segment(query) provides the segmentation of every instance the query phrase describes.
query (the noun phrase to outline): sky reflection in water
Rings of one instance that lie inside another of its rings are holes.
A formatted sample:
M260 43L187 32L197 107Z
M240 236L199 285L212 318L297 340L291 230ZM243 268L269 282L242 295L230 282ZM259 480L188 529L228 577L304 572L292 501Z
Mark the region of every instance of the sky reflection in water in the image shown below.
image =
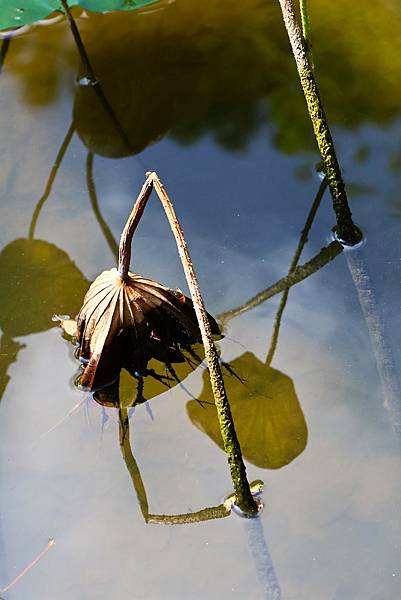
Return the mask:
M311 151L308 123L276 10L234 9L227 23L227 9L211 3L203 17L194 18L195 4L187 1L154 15L92 17L99 30L91 34L91 19L82 24L91 51L101 30L117 43L110 67L124 55L129 73L118 77L141 83L142 97L128 95L128 105L119 109L142 154L117 160L94 156L94 174L100 210L117 238L147 169L158 171L171 195L187 235L209 310L217 314L239 304L286 273L318 181L312 170L318 156ZM52 305L35 317L35 302L40 291L32 283L18 317L27 329L2 336L18 359L1 374L0 456L2 585L12 579L53 536L57 545L6 597L13 600L67 598L195 598L263 598L241 522L233 518L174 529L144 524L119 448L116 412L106 408L109 419L101 433L102 408L92 402L77 412L56 429L43 437L83 397L69 385L76 366L69 346L51 326ZM308 431L307 446L298 458L282 469L266 470L249 463L249 479L262 478L266 484L263 526L283 598L302 600L310 598L392 600L400 596L400 453L383 401L368 334L343 255L291 291L272 367L291 378ZM339 153L351 188L352 207L357 222L367 231L366 257L389 330L389 343L397 349L400 326L399 286L401 271L399 199L399 79L392 76L400 53L393 53L391 67L376 71L394 86L393 94L378 94L361 62L364 51L362 32L354 49L345 32L344 48L325 33L329 26L342 30L341 6L323 19L324 8L313 7L316 26L316 57L329 116L334 124ZM81 122L90 125L72 82L78 67L75 52L62 25L50 33L36 32L14 43L0 81L0 131L1 248L28 234L30 219L74 110L82 140ZM142 474L152 513L179 513L219 503L230 488L225 456L186 416L187 393L178 386L151 402L153 421L143 405L136 409L131 428L132 446ZM83 284L114 264L114 258L95 219L86 190L85 167L87 148L74 136L37 226L35 237L65 251L81 273ZM134 242L133 261L135 270L172 286L186 287L172 238L156 199L149 206ZM234 361L249 351L265 362L278 297L232 322L221 347L224 360ZM327 195L320 209L301 263L327 243L333 217ZM197 369L184 383L195 397L202 393L202 371ZM138 29L131 49L124 34L117 40L113 28ZM359 73L350 86L334 84L346 76L340 70ZM377 26L381 56L385 56L387 33ZM141 61L136 60L144 39L146 50ZM366 24L376 17L373 9L364 16ZM332 61L334 51L342 52L342 61ZM380 22L392 28L388 13ZM10 310L5 290L0 300ZM103 57L94 57L94 63L101 68Z

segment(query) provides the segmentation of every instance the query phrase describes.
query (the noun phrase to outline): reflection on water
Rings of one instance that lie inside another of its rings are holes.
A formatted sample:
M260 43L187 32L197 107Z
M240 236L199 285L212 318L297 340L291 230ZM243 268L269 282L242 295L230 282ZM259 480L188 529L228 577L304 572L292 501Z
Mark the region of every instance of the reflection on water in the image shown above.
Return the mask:
M164 10L89 16L78 20L88 52L107 97L130 140L134 152L138 152L168 133L181 143L190 144L209 131L225 148L240 149L246 145L259 128L267 124L272 125L271 136L281 150L292 152L314 148L309 122L302 101L278 6L273 3L247 0L233 6L229 0L204 4L191 0L170 5L164 0ZM360 19L359 8L344 0L335 4L325 0L312 9L314 54L321 88L330 121L352 127L365 122L386 123L400 115L400 83L395 74L400 70L401 36L397 24L401 16L399 2L378 2L364 11L364 18ZM36 30L16 43L17 47L9 59L13 73L21 81L27 102L35 105L55 102L59 93L66 66L70 68L77 62L76 51L66 26ZM116 131L110 117L97 100L93 87L78 86L75 93L74 116L80 136L91 151L107 156L121 156L126 154L125 142ZM375 45L365 33L371 29L375 32Z
M76 314L90 281L110 264L121 228L146 169L160 170L172 194L189 241L209 310L216 315L240 306L286 275L318 183L311 165L317 162L308 119L276 5L257 1L200 3L190 0L165 5L165 10L144 15L92 15L77 21L107 95L137 154L119 161L104 158L126 154L90 90L75 86L80 62L64 22L11 41L0 79L0 239L0 329L0 481L0 589L6 586L52 537L57 544L6 596L7 600L83 598L250 598L342 598L393 600L400 597L401 473L399 449L382 405L381 387L366 327L343 253L290 289L272 366L265 356L279 302L278 295L230 321L220 344L222 358L236 373L226 377L251 480L265 480L263 527L249 542L241 522L233 517L173 528L146 525L143 515L182 515L221 503L230 490L225 456L219 445L205 371L182 365L181 383L170 388L150 379L146 403L136 406L128 444L120 448L118 411L104 398L90 403L69 383L76 366L68 344L51 322L52 313ZM325 0L311 7L316 70L348 181L353 183L352 209L369 238L364 250L396 370L399 375L400 282L399 219L393 216L399 194L400 45L400 2L377 2L363 9L342 0L334 4ZM185 286L173 243L158 208L151 204L135 239L135 270L168 284ZM334 221L327 197L319 209L300 263L307 264L327 242ZM72 135L30 240L27 236L36 207L73 116L78 135ZM128 410L136 393L135 381L124 373L114 393ZM144 489L132 487L139 472Z
M289 463L304 450L307 440L307 426L292 382L289 377L258 360L252 353L248 352L229 363L235 374L226 379L226 385L235 424L242 451L246 460L261 468L279 468ZM192 422L223 449L223 445L215 406L212 402L213 397L207 372L203 376L204 388L199 398L200 404L192 399L187 405L188 415Z

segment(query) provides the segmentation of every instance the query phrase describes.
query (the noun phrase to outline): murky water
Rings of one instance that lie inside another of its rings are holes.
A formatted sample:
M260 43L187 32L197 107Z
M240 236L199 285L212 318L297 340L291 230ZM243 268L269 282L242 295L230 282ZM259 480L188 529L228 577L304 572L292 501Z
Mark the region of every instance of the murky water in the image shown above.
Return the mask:
M230 598L305 600L397 600L401 594L401 476L399 420L401 248L400 244L401 112L399 2L379 1L362 10L349 1L310 3L316 68L348 186L353 214L368 236L364 247L348 259L344 253L290 291L274 355L267 357L280 295L229 321L220 352L246 382L227 375L227 387L243 446L250 480L263 479L265 508L261 520L250 524L236 517L174 527L145 523L140 508L146 500L152 514L175 514L219 504L231 490L228 470L209 405L203 409L193 399L212 400L203 368L198 368L170 392L154 386L151 400L130 414L131 476L143 484L139 499L120 449L118 413L89 399L71 385L77 367L71 348L51 319L54 313L75 315L90 281L115 263L115 244L147 170L157 170L170 193L187 236L209 311L217 315L239 305L286 274L320 181L314 170L318 158L277 4L255 0L199 3L187 0L136 13L93 16L77 20L99 79L131 146L131 153L91 87L76 84L84 75L66 23L36 29L11 42L0 78L0 195L1 199L0 312L0 588L6 587L54 537L55 545L3 596L5 600L175 599ZM185 281L166 219L155 198L149 205L134 241L132 269L167 284L185 289ZM309 260L328 242L334 218L327 193L318 211L301 262ZM47 198L46 183L64 139L65 154ZM135 387L126 382L126 398L134 397ZM361 263L370 279L360 278Z

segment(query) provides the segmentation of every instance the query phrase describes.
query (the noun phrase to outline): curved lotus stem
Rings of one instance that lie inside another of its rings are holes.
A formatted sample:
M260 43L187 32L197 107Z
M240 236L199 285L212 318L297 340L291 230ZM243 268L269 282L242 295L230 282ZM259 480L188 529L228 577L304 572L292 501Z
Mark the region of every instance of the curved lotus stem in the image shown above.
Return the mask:
M180 514L171 515L153 514L149 513L149 508L145 486L131 447L130 436L129 418L127 409L119 408L119 439L122 456L125 462L132 481L143 517L146 523L169 525L179 525L195 523L203 521L227 517L231 514L231 510L234 498L217 506L202 509L198 511ZM257 495L261 493L263 484L260 480L251 483L250 487L253 494Z
M225 450L227 454L232 479L238 505L243 512L251 516L258 514L258 508L251 493L247 479L245 467L228 400L220 367L219 357L213 341L210 324L184 234L173 206L162 183L155 172L149 172L121 236L118 268L121 279L125 281L128 276L128 272L131 253L131 240L149 198L154 187L165 212L174 236L186 278L200 330L206 358L222 436Z

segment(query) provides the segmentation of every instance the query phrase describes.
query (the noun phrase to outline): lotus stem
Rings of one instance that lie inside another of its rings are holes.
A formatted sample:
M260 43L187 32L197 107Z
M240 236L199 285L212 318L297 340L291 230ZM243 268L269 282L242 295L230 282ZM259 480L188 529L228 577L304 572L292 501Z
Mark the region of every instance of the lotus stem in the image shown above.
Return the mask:
M119 408L119 440L121 452L131 478L137 497L142 515L146 523L169 525L178 525L196 523L208 520L223 518L228 517L231 513L231 506L226 502L219 505L202 509L198 511L179 514L153 514L149 513L149 508L145 486L130 444L130 430L128 412L126 408ZM258 480L251 483L251 490L255 495L260 493L261 489L261 482Z
M246 471L228 400L220 367L219 357L213 340L209 321L195 271L190 256L184 234L173 206L162 183L155 172L149 172L126 224L121 237L118 268L120 276L123 280L127 277L131 254L131 240L151 193L154 188L164 209L175 239L178 251L191 295L200 330L206 358L222 436L225 450L228 456L229 465L238 507L247 515L252 516L257 514L258 509L253 497L247 480Z
M345 186L337 158L333 141L328 124L312 67L308 59L306 46L296 18L292 0L279 0L285 25L291 46L313 127L316 140L323 162L332 198L337 223L336 228L336 235L346 244L353 245L361 241L361 233L352 221L352 215L348 202ZM304 18L306 13L304 9Z
M3 68L6 57L9 49L10 43L10 38L5 38L2 43L0 51L0 72L1 74Z
M67 0L61 0L65 12L80 56L88 78L91 83L96 94L105 111L109 116L116 130L126 146L128 151L131 151L132 146L121 124L107 98L97 78L91 63L72 13Z
M275 282L275 283L260 292L241 305L224 313L222 313L217 317L224 325L234 318L254 308L279 293L280 293L307 278L330 262L340 254L344 248L342 244L337 241L333 241L327 246L322 248L318 254L302 265L297 267L288 275Z
M288 275L292 274L296 268L305 245L308 240L308 236L325 191L327 187L327 179L325 176L320 185L308 215L298 243L297 247L290 264ZM273 359L277 346L281 323L282 316L284 312L287 303L289 292L289 287L283 293L276 313L271 340L265 363L269 366Z
M142 216L144 209L153 189L153 178L150 174L147 178L138 196L133 209L128 219L120 238L118 270L122 280L126 280L128 275L131 257L131 243L133 235Z
M96 219L110 249L114 257L118 260L119 253L119 249L116 241L107 223L103 217L100 210L97 195L96 188L93 176L93 153L88 151L86 163L86 179L88 192L94 214Z
M42 208L49 196L59 168L75 131L75 125L71 123L59 149L55 160L49 175L43 194L37 203L31 220L28 237L33 240L37 223Z
M307 0L300 0L300 7L302 30L303 37L307 53L312 69L314 69L314 64L313 59L311 38L310 29L310 24Z
M209 374L217 411L218 418L225 451L227 455L237 503L240 509L248 515L257 515L258 509L250 490L239 442L235 428L220 366L218 354L212 338L210 325L196 274L192 262L182 228L175 212L174 208L164 187L156 173L150 174L153 179L155 190L162 204L174 236L192 299L200 330L206 358L209 370Z
M144 520L148 522L149 513L148 508L148 502L145 487L137 464L131 448L128 411L124 408L119 408L119 439L121 452L125 462L133 484Z

